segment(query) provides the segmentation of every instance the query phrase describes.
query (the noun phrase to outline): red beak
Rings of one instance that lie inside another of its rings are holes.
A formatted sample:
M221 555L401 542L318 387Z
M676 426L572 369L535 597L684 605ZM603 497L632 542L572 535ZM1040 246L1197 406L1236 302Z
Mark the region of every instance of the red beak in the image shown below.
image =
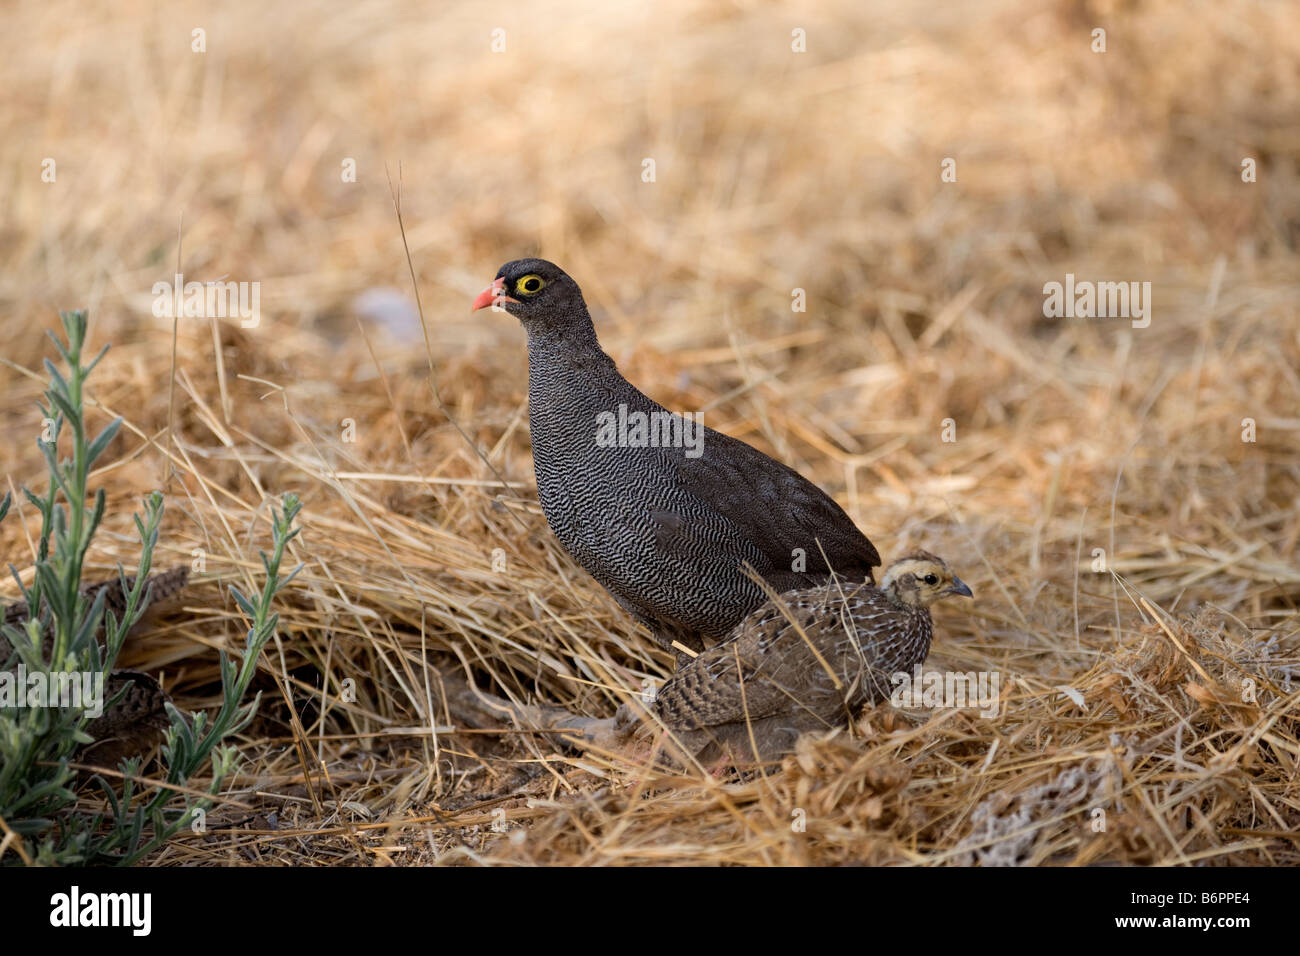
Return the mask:
M504 294L505 278L496 278L494 282L477 296L472 306L472 311L507 302L517 303L519 301Z

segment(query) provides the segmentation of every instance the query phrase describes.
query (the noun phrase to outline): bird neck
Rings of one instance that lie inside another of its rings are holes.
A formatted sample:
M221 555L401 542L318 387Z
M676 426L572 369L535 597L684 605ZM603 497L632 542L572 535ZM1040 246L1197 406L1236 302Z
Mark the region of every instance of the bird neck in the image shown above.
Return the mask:
M594 352L604 355L599 344L591 317L584 304L578 302L542 319L532 320L524 323L530 354L537 352Z
M891 602L900 609L918 615L928 617L929 615L928 608L922 605L916 604L903 599L896 587L892 586L883 589L884 593Z
M528 339L530 395L536 397L555 389L574 390L573 398L582 391L578 384L583 380L611 380L620 378L615 363L601 348L589 315L585 309L544 324L529 324L526 328Z

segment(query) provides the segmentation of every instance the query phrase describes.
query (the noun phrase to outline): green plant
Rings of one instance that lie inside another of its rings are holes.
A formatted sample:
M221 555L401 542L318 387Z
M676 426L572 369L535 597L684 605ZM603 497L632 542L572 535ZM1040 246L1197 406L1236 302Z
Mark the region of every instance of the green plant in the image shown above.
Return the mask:
M98 774L91 781L105 796L109 813L84 810L74 789L74 754L89 741L86 706L28 706L0 697L0 823L13 837L1 861L49 864L132 864L159 847L187 824L202 819L237 763L237 751L226 742L253 718L261 696L241 706L262 650L277 628L278 616L271 610L274 597L301 568L281 578L279 571L286 547L299 530L291 528L301 505L295 496L286 494L281 511L273 509L273 552L261 555L267 579L255 602L231 587L238 606L252 620L238 666L221 653L222 705L210 722L204 712L187 717L168 702L170 724L161 753L166 785L139 778L138 758L122 762L117 786ZM143 516L133 516L142 548L132 588L118 568L127 601L121 619L105 607L103 589L88 601L81 584L82 564L104 515L105 495L99 488L87 505L89 472L122 424L117 418L92 440L86 438L83 392L86 379L107 350L107 346L85 367L80 363L88 324L85 311L60 313L67 345L51 336L68 369L66 376L47 359L50 382L42 407L46 427L39 444L51 480L44 497L22 490L43 519L32 586L22 589L30 614L24 625L3 624L3 634L13 650L6 668L20 663L28 676L43 675L47 684L57 674L110 674L126 635L150 603L147 582L164 507L163 496L156 491L145 499ZM212 777L203 797L178 793L210 760ZM0 521L10 509L9 495L0 502Z

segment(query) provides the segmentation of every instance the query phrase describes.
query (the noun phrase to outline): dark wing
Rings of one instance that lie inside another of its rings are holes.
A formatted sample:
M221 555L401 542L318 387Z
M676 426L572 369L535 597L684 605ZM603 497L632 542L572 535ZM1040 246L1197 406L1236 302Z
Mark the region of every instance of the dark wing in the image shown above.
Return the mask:
M870 576L871 569L881 564L878 552L838 504L822 490L790 468L745 443L707 428L701 456L687 457L681 448L660 450L670 463L680 488L709 508L725 516L740 536L765 556L766 570L789 571L795 548L805 551L807 574L824 575L828 570L821 551L829 558L831 569L844 577L861 579ZM692 521L657 513L661 540L669 541L674 534L691 534Z

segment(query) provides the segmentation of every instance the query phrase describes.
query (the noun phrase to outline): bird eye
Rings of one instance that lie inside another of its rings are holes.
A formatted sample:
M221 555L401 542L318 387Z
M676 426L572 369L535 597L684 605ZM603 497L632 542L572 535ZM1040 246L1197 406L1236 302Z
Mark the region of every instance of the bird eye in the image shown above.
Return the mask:
M937 584L938 580L937 576L933 572L925 576L923 580L928 585L933 585Z
M530 274L521 278L516 284L516 290L524 294L534 294L540 291L547 283L539 276Z

